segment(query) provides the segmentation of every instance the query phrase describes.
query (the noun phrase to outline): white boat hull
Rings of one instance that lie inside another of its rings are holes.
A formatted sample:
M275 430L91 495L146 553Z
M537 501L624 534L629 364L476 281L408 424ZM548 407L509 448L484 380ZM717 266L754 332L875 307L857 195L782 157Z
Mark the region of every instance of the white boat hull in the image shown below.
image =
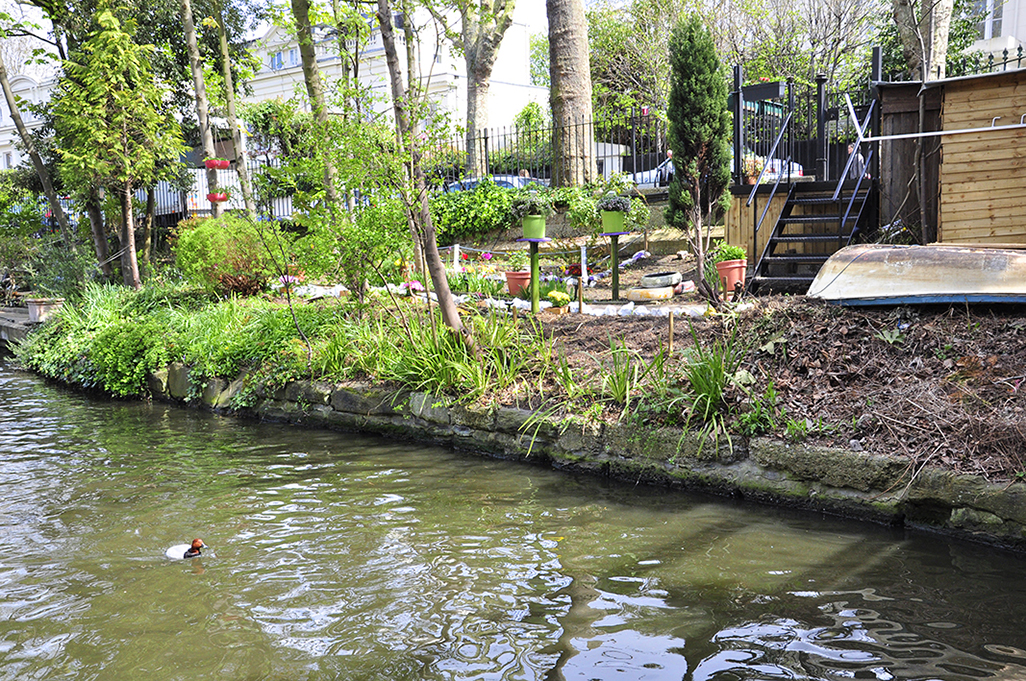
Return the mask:
M1026 303L1026 250L933 244L925 246L861 245L844 247L827 260L810 286L807 296L843 305L884 305L942 303Z

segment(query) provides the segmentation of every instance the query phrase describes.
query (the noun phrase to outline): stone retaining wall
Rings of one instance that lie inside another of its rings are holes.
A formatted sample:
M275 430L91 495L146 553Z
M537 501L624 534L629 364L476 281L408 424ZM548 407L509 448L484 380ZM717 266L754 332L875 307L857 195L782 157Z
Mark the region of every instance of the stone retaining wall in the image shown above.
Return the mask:
M174 366L149 376L150 391L159 399L197 402L217 410L226 409L237 393L248 389L253 406L241 412L270 421L309 424L347 431L370 432L510 459L530 459L560 469L580 471L629 481L706 491L878 522L941 532L988 543L1026 550L1026 486L994 485L976 476L960 476L941 469L914 469L904 459L839 449L790 444L768 438L714 442L670 428L645 428L630 424L606 424L572 417L556 422L522 409L458 404L420 392L396 392L369 385L346 385L302 380L270 392L254 385L243 375L233 381L212 380L196 395L186 367Z

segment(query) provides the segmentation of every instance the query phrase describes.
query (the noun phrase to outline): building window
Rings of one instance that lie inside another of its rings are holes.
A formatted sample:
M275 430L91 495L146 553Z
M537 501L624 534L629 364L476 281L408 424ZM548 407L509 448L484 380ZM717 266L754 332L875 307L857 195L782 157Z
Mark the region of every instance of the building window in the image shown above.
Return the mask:
M289 66L295 66L298 64L297 55L297 50L294 48L289 50Z
M4 152L4 169L11 169L13 166L13 156L12 152Z
M1002 36L1002 25L1004 0L979 0L976 4L976 10L982 18L979 27L979 39L986 40Z
M273 52L269 54L269 68L272 70L279 70L283 68L283 55L279 50L278 52Z

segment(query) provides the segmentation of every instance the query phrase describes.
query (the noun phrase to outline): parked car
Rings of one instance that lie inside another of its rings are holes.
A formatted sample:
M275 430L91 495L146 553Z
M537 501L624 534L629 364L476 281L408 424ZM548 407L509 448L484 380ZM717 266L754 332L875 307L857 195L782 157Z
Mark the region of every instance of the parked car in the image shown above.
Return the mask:
M532 186L543 187L548 186L548 180L534 177L515 175L496 175L486 177L499 187L508 188L523 188ZM445 187L445 191L449 192L473 189L485 178L479 177L467 178L448 183Z
M649 170L634 173L632 178L637 188L652 188L662 186L668 186L670 177L672 177L672 170L671 159L667 158L654 168Z

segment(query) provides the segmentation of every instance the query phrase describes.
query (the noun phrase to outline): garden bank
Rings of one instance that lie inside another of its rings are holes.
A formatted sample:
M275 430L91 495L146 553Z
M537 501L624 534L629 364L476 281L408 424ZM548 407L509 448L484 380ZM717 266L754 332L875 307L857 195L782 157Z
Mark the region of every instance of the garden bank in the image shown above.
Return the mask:
M148 375L149 390L155 399L200 405L222 412L240 390L253 391L253 406L235 412L267 421L311 425L343 431L373 433L425 443L447 446L482 455L530 461L560 469L627 481L695 490L943 534L1026 551L1026 489L1019 484L990 483L983 478L925 465L915 466L909 459L836 448L790 443L773 438L720 438L718 442L675 428L652 428L625 421L613 423L572 417L556 420L525 409L464 404L422 392L398 391L370 384L295 381L270 391L243 374L232 381L210 379L198 396L186 366L174 365Z

